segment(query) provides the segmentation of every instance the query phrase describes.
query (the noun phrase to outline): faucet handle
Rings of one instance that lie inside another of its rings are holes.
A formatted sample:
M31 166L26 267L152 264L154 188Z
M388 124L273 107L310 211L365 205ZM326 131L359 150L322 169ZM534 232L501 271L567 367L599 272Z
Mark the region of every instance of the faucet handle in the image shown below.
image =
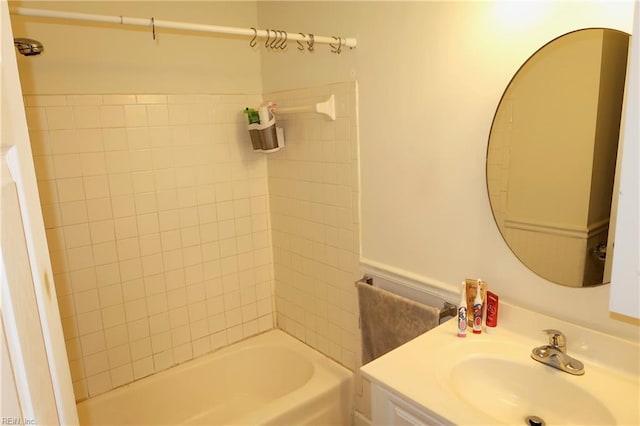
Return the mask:
M566 337L561 331L553 329L546 329L542 331L547 333L549 338L549 345L553 346L557 348L563 352L566 352Z

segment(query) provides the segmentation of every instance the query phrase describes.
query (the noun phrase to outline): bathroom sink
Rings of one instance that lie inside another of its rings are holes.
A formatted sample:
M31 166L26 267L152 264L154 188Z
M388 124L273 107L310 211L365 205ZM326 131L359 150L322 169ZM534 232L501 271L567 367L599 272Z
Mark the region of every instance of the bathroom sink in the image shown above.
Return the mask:
M531 363L523 357L527 363L495 358L472 357L454 365L449 372L450 385L466 404L486 413L500 422L511 423L520 419L525 425L527 417L531 419L533 425L540 418L547 424L567 424L594 425L615 424L615 418L606 406L595 396L571 381L581 379L536 363Z
M440 424L513 425L623 425L640 424L640 411L638 405L640 398L640 343L623 340L529 311L521 315L523 319L515 318L514 307L505 310L511 321L504 321L494 334L468 334L466 338L458 338L456 319L449 321L362 367L362 374L377 386L390 391ZM548 343L544 328L561 330L567 334L567 354L584 363L584 375L573 375L532 359L530 354L534 348Z

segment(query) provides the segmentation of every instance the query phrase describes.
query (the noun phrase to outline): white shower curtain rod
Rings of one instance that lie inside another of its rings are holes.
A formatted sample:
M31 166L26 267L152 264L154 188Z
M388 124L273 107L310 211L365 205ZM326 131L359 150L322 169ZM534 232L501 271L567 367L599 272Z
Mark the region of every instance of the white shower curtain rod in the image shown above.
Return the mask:
M275 40L276 45L281 46L284 41L284 31L270 30L262 30L250 28L243 28L169 21L152 18L140 18L80 13L17 7L10 9L11 14L26 16L96 22L148 27L153 29L155 37L155 29L162 28L237 35ZM330 44L339 51L341 47L356 47L357 42L355 38L343 38L335 36L316 36L311 34L293 33L286 32L286 41L302 41L310 43Z

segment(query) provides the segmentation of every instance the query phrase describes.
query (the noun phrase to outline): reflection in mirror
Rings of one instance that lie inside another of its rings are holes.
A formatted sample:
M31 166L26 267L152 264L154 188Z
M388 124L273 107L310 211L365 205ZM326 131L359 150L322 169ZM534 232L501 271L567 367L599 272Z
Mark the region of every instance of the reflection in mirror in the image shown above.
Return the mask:
M605 264L612 260L606 257L607 243L629 40L628 33L606 29L587 29L573 32L557 38L539 50L521 67L508 85L497 109L490 133L487 156L487 183L492 210L500 232L515 255L535 273L554 283L575 287L590 286L609 281L605 274Z

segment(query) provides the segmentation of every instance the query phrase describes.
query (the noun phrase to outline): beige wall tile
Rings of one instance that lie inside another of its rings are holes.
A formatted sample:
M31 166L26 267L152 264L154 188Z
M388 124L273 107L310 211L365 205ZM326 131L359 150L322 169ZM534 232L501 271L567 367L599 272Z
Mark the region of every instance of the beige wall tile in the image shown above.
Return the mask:
M105 153L105 159L108 173L111 174L126 173L131 171L131 162L130 155L128 151L109 151Z
M112 129L108 128L103 128L102 132L104 147L105 151L113 151L124 150L128 149L127 136L126 130L122 128L116 128Z
M143 277L142 271L142 267L140 258L134 258L132 259L119 262L120 276L123 281L128 281Z
M107 173L106 161L105 152L93 152L91 153L84 153L80 155L81 168L83 176L90 176L103 175Z
M93 376L99 373L105 372L109 369L108 362L107 351L103 351L91 355L84 358L83 362L84 366L85 374L88 376Z
M237 144L247 136L232 129L243 122L234 96L194 97L169 97L165 95L92 95L32 98L27 111L33 142L34 160L48 236L66 337L76 340L77 351L69 353L75 364L74 386L80 398L93 395L163 369L272 326L271 286L271 257L269 245L266 157L251 154L249 145ZM214 101L224 105L222 113L214 116ZM266 280L260 287L254 283L258 275Z
M114 218L121 218L133 216L135 215L135 202L134 198L132 194L121 195L111 196L112 211Z
M67 105L66 98L65 96L47 95L30 95L24 97L25 105L30 107L35 106L62 106Z
M147 112L148 122L149 126L162 126L169 125L169 110L167 105L162 102L158 102L158 105L147 105Z
M52 177L50 174L49 178L56 178L58 179L82 176L82 165L80 159L80 153L76 154L66 154L54 155L52 156L55 173Z
M100 105L103 101L101 95L66 95L65 98L65 104L73 106L74 105Z
M120 280L120 273L119 264L114 262L110 264L104 265L97 265L95 269L96 269L96 277L98 285L100 286L118 283Z
M161 353L153 354L153 358L155 371L161 371L175 365L174 353L173 349L169 349Z
M125 105L124 107L126 127L141 127L148 125L147 118L146 107L142 105Z
M136 341L150 336L149 320L145 317L139 319L128 322L127 327L129 339L131 341Z
M123 127L126 125L124 110L123 106L119 105L103 105L99 107L100 119L102 126L106 128Z
M99 332L91 333L80 337L80 343L82 351L83 356L87 356L104 350L106 349L105 336L104 332L100 331Z
M50 144L50 154L70 154L79 152L79 148L76 142L76 133L74 129L68 129L66 130L50 130L48 133Z
M87 377L86 382L89 396L94 396L107 391L112 388L111 377L109 372L105 371L96 375Z
M112 370L123 365L130 364L131 361L130 348L128 343L122 345L110 347L107 352L108 352L108 357L109 365ZM126 327L125 330L126 333Z
M87 211L87 215L89 222L93 223L111 219L112 217L111 198L97 198L95 199L90 199L86 201Z
M84 106L76 106L72 107L73 119L75 124L75 128L101 128L101 117L100 110L98 106L92 106L86 105Z
M48 129L54 130L61 129L74 129L74 123L73 112L72 107L66 106L54 106L52 107L46 107L46 120L47 118Z
M126 131L127 135L128 149L132 151L151 148L151 143L149 131L148 127L138 127L134 128L128 128Z
M115 104L117 105L136 104L136 95L116 95L110 94L102 96L104 105L108 105Z
M131 215L133 216L123 217L114 220L114 224L115 236L117 240L122 240L127 239L134 238L138 235L137 220L136 216Z
M131 382L134 380L132 364L127 364L111 369L110 371L112 386L117 387Z
M105 329L112 327L118 326L126 323L126 317L123 303L114 305L102 308L102 316L103 324Z
M156 234L141 235L140 240L140 248L142 256L147 256L160 253L162 249L160 235L159 233L154 233Z
M105 342L105 346L110 350L113 348L121 348L125 346L129 353L129 335L127 327L125 324L121 324L113 327L106 328L104 332ZM123 354L119 354L119 356L124 356Z
M151 374L155 371L154 368L153 359L150 355L149 357L134 361L133 366L134 379L136 380L142 378Z

